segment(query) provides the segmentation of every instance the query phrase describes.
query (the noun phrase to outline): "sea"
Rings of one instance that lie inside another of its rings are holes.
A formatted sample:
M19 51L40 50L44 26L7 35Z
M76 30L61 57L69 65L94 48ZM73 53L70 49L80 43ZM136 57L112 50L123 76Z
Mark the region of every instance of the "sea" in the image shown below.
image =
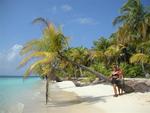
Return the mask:
M29 96L32 96L33 90L37 89L39 86L40 88L41 80L39 77L28 77L27 79L23 79L23 77L21 76L0 76L0 113L22 113L24 107L24 103L30 98L32 98Z

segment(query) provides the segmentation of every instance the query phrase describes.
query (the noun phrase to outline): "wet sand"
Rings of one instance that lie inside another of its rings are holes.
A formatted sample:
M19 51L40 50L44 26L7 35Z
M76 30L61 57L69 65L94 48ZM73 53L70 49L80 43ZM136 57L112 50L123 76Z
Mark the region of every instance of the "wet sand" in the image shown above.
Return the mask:
M96 107L92 106L88 103L75 94L76 93L64 91L59 88L58 87L56 84L50 85L50 94L49 101L47 105L45 103L45 86L43 82L43 86L38 90L36 90L34 97L28 97L32 99L25 102L25 106L23 112L24 113L105 113L104 111Z

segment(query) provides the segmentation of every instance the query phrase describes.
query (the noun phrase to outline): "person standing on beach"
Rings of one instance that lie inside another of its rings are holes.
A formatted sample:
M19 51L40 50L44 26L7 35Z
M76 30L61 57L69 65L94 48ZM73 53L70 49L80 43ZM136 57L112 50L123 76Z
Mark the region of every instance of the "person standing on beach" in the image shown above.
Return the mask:
M113 86L114 93L114 97L117 97L119 93L120 96L123 92L122 87L122 83L121 83L123 79L123 74L121 69L115 65L113 66L113 70L110 77L108 78L110 79ZM117 94L117 92L118 92L118 93Z

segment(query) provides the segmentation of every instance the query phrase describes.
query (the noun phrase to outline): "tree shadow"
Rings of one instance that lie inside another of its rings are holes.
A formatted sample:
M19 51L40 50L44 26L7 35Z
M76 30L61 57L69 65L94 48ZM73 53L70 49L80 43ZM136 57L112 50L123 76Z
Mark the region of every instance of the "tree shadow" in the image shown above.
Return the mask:
M111 95L104 95L106 96L93 97L93 96L79 97L77 99L63 100L53 100L49 102L47 106L50 107L62 107L76 105L84 103L89 104L93 104L99 101L104 102L106 102L106 99L104 98L109 97L113 96Z
M82 102L93 103L91 104L98 102L98 101L105 102L106 102L106 99L104 98L108 97L112 97L114 95L105 95L103 96L94 97L92 96L88 96L81 98Z

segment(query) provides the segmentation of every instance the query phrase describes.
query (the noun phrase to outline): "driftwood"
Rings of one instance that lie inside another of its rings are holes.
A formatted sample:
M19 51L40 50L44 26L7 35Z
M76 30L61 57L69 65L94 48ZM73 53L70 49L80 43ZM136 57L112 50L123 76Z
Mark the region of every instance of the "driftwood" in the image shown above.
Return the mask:
M142 93L146 92L150 92L150 79L138 78L125 78L122 85L121 86L121 87L124 91L125 93L138 92L142 92ZM100 84L100 81L99 82Z
M126 93L135 92L142 92L142 93L146 92L150 92L150 79L135 78L129 78L124 80L124 84L123 89L124 89Z
M146 79L134 78L126 78L125 77L124 82L122 85L122 89L123 89L125 93L138 92L142 92L142 93L146 92L150 92L150 79ZM97 84L104 83L102 84L107 84L111 85L110 84L107 80L107 82L103 80L96 79L96 80L91 83L84 83L80 81L74 81L75 85L78 87L80 87L89 85L93 84L91 85Z

